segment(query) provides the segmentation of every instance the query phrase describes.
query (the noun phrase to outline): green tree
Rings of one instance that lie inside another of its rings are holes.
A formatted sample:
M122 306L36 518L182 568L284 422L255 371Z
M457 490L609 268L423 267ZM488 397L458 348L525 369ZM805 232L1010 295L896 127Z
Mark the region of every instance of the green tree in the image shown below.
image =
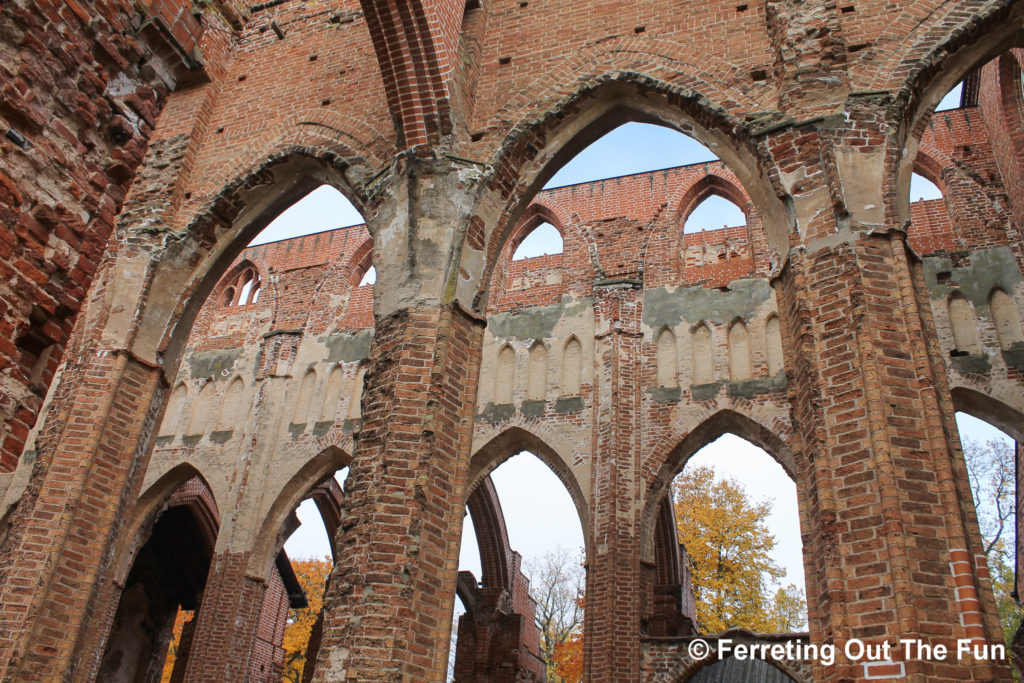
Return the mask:
M739 483L732 479L717 480L711 467L692 467L684 471L673 483L673 495L680 542L685 546L690 557L692 585L697 605L698 630L705 633L716 633L731 627L741 627L757 632L789 631L803 628L806 605L801 591L792 586L775 590L778 581L786 572L768 556L777 543L766 524L773 505L770 500L754 502Z

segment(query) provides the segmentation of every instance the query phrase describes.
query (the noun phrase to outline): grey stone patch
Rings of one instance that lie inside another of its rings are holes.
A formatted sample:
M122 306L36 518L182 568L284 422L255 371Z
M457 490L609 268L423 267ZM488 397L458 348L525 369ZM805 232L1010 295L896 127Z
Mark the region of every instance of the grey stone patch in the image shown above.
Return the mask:
M489 317L487 323L493 336L502 339L531 340L551 338L555 327L560 319L574 317L593 306L590 297L577 300L564 295L560 304L532 307L519 313L500 313Z
M711 399L717 396L720 388L726 382L716 382L712 383L691 386L691 392L692 400L697 401L703 401Z
M739 381L729 382L727 386L727 394L730 396L745 397L751 397L756 395L775 392L784 390L788 386L784 372L779 372L776 376L772 377L755 378Z
M969 354L965 355L952 356L951 360L952 365L960 374L988 374L991 370L991 365L987 355L981 354Z
M351 434L355 432L361 424L361 418L351 418L345 420L342 424L342 432L346 434Z
M300 437L304 432L308 423L290 423L288 429L290 436L294 440Z
M515 406L512 404L499 404L487 403L484 408L477 416L477 421L484 421L492 424L496 424L510 418L515 412Z
M725 291L697 286L673 288L667 287L649 289L644 291L644 323L653 330L665 326L676 327L685 320L693 325L704 320L721 326L737 318L749 318L755 314L759 306L771 297L772 289L767 279L759 278L746 278L733 281Z
M1002 349L1002 356L1005 364L1009 367L1024 369L1024 342L1016 342L1008 349Z
M191 448L198 444L202 437L201 433L198 435L187 435L182 437L182 442L184 446Z
M524 401L521 406L520 409L521 414L526 417L536 417L544 414L546 407L546 402L542 400L531 400L529 401Z
M369 357L371 345L374 334L374 329L367 329L352 333L346 333L330 335L320 339L327 347L328 353L327 362L356 362L365 360Z
M651 395L653 402L661 404L674 404L680 401L682 391L680 387L650 387L646 390Z
M970 265L958 267L954 267L951 257L927 257L923 259L923 269L925 281L932 299L948 297L953 291L959 291L974 304L979 313L984 313L988 317L988 298L993 288L1001 287L1009 294L1022 277L1010 248L1005 245L969 252ZM939 274L948 273L948 284L939 282Z
M325 435L329 430L333 423L332 421L319 421L314 423L312 432L315 437L321 437Z
M192 354L188 359L191 377L198 378L212 377L216 381L224 380L233 376L235 363L243 349L238 348L234 349L209 351Z
M156 436L155 443L155 448L161 448L167 446L173 442L175 438L175 435ZM21 457L25 458L26 453Z
M219 445L226 443L233 437L233 430L222 430L220 431L215 431L210 434L210 441Z
M567 398L561 398L556 401L553 409L555 413L562 414L582 411L584 407L584 402L582 397L571 397Z

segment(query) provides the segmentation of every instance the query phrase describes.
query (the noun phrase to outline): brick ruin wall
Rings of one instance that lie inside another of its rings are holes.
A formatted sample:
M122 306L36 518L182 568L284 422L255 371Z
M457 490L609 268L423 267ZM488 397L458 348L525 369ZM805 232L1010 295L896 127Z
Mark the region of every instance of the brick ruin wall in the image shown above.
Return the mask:
M1021 54L1012 32L1021 21L1019 3L716 3L390 2L152 3L18 1L1 8L0 205L5 224L0 402L4 431L0 483L6 529L0 555L0 676L94 676L104 650L104 629L86 629L90 614L110 620L139 542L172 493L199 473L224 511L195 642L218 644L193 657L188 674L241 679L277 655L249 656L279 618L272 566L296 504L337 468L353 464L352 490L339 540L358 550L340 557L322 633L321 679L340 667L370 681L391 675L371 664L386 647L407 678L434 677L453 574L435 597L435 574L458 537L464 505L458 497L514 451L532 449L562 478L576 503L588 543L587 667L593 681L677 675L679 641L642 632L660 576L654 547L657 495L695 449L727 430L769 450L798 481L812 637L883 638L909 609L913 632L939 639L992 636L991 595L950 423L954 407L983 416L1020 439L1024 342ZM626 120L655 120L698 137L725 160L535 193L557 165L609 127ZM372 255L366 228L350 228L243 250L274 215L325 181L342 189L364 211L378 247ZM744 227L682 234L687 213L710 192L733 200L748 216ZM541 219L561 229L564 254L510 262L515 243ZM944 89L977 68L978 105L927 116ZM901 663L924 675L983 680L1002 674L1000 665ZM944 200L902 203L911 166L943 188ZM363 583L379 595L408 590L415 619L402 621L397 602L356 598ZM371 261L378 267L377 291L356 285ZM846 662L828 676L861 677L872 672ZM402 506L373 506L374 496L402 496ZM858 580L836 588L837 563ZM401 573L366 571L387 558ZM48 421L36 424L50 384Z

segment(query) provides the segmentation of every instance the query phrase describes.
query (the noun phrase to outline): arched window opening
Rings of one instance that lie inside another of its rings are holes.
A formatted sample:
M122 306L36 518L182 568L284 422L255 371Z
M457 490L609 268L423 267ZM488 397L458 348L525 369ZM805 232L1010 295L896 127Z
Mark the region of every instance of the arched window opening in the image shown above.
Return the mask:
M1023 520L1016 515L1022 504L1016 471L1023 469L1024 447L1004 432L982 420L962 412L957 412L956 419L981 535L982 549L986 557L1004 642L1010 646L1024 616L1024 609L1018 604L1015 596L1024 589L1020 585L1024 575L1024 550L1021 546Z
M253 287L255 283L254 275L252 271L248 271L242 275L243 284L240 291L238 305L245 305L251 302L249 298Z
M517 247L512 257L513 261L553 254L563 254L563 239L561 234L554 226L547 222L543 222L530 231Z
M912 202L939 199L943 196L941 190L937 185L927 178L917 173L913 173L911 177L910 194L910 201Z
M281 557L286 558L292 572L305 597L305 606L293 606L288 611L281 645L284 649L284 670L282 680L303 681L303 672L308 663L315 660L323 614L323 602L327 579L334 563L334 555L332 538L337 532L339 506L343 492L343 485L349 470L346 466L339 470L330 478L314 488L295 510L292 526L297 525L285 541ZM279 567L288 573L289 567Z
M697 141L673 129L653 124L629 122L614 129L578 153L551 177L545 189L670 168L683 165L717 161L718 157L709 149Z
M247 269L227 281L231 284L223 291L222 306L244 306L256 301L262 284L257 272L252 269Z
M250 242L249 247L261 245L277 241L365 223L359 212L340 191L329 185L322 185L311 192L284 211Z
M211 529L186 497L204 485L196 478L186 483L168 499L168 506L157 518L135 557L127 576L116 608L96 680L168 680L174 674L180 681L187 664L192 633L196 625L195 616L202 600L213 551L215 528Z
M359 284L360 287L375 284L376 278L376 272L375 267L371 265L366 271L360 281Z
M1024 343L1024 336L1022 332L1020 318L1014 301L1006 292L997 288L992 291L989 300L989 305L993 323L995 327L1000 346L1004 349L1010 349L1016 344Z
M961 293L957 292L950 296L948 303L948 309L949 321L956 349L952 352L956 355L980 353L981 349L977 331L976 322L970 302Z
M683 228L684 235L703 231L746 225L746 217L741 208L731 201L713 193L697 205L686 218Z
M563 680L553 677L582 662L583 614L585 601L584 538L575 504L562 482L544 462L526 450L509 458L491 473L489 483L496 502L496 515L482 514L489 496L480 495L489 482L481 482L471 498L467 513L480 516L485 524L475 525L470 514L465 517L460 552L458 594L453 617L449 680L484 680L475 673L497 670L501 663L519 670L524 657L502 662L496 660L508 654L504 649L489 646L496 640L498 623L485 617L498 606L487 596L499 590L508 591L513 606L536 605L534 615L523 614L521 632L503 631L506 639L516 638L531 654L525 665L530 671L520 671L525 680ZM495 571L494 555L505 554L503 572ZM512 585L504 588L494 585L500 575ZM553 655L559 642L559 657Z
M678 536L691 570L690 583L693 592L696 629L698 633L717 633L733 627L742 627L758 633L805 631L807 616L796 485L779 463L763 450L739 437L728 433L694 453L672 484L671 493Z
M947 111L962 108L962 101L964 84L962 80L954 86L942 99L936 107L935 112Z

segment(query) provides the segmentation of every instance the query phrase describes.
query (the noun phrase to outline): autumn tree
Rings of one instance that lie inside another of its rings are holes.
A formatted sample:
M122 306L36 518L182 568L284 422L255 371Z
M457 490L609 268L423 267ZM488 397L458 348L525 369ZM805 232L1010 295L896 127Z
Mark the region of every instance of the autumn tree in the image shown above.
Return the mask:
M698 629L705 633L719 632L731 627L741 627L757 632L772 632L802 630L805 621L806 607L802 592L793 585L774 589L785 573L769 556L777 541L766 525L773 505L770 500L753 501L741 485L731 478L717 480L711 467L690 467L673 482L673 495L680 542L686 547L692 566L692 586L696 600Z
M549 669L553 667L553 676L550 672L547 679L567 683L581 683L583 675L583 635L582 628L577 628L565 641L555 644L552 658L549 664ZM584 609L584 597L582 592L576 600L581 614Z
M306 651L312 629L322 608L326 581L333 564L328 556L320 559L315 559L292 561L293 568L307 599L308 607L303 609L289 609L288 620L283 639L283 645L285 656L282 680L289 683L300 683L306 661Z
M560 546L525 566L530 580L530 593L537 604L537 618L541 632L541 653L547 664L547 683L572 683L579 678L568 678L562 674L574 675L572 655L574 646L566 644L575 638L580 655L578 668L582 669L582 645L583 595L585 574L581 556Z
M172 630L171 640L170 641L161 676L161 683L169 683L172 676L185 623L193 619L195 615L194 610L184 610L179 608L176 615Z

